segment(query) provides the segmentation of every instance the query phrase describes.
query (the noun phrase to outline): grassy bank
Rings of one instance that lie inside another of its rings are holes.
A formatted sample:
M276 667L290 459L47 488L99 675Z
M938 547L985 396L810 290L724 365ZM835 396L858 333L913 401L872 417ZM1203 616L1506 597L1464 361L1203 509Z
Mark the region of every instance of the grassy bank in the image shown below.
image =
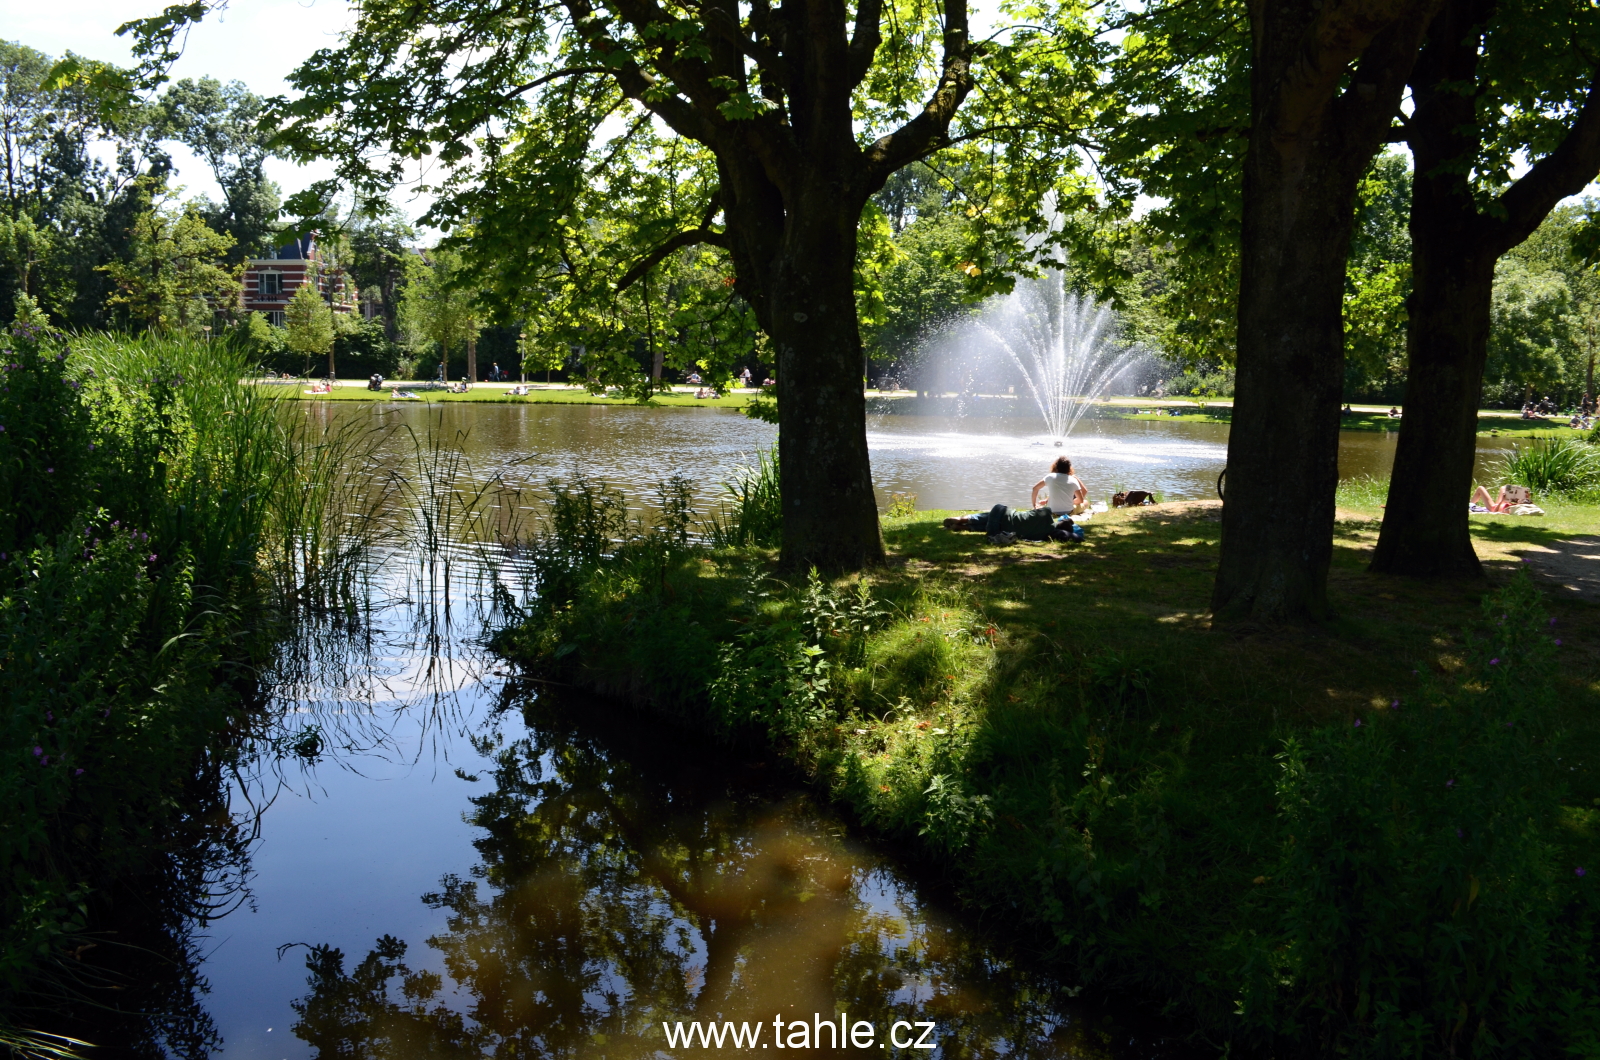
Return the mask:
M360 455L352 440L297 437L269 399L237 382L245 362L224 345L162 339L48 335L22 327L0 340L0 699L0 806L0 1043L15 1045L22 1026L83 1035L94 1025L131 1056L160 1038L200 1048L209 1036L193 978L167 986L186 996L153 998L148 991L187 966L188 930L228 898L225 881L242 866L244 838L234 832L226 803L227 772L240 736L256 723L254 664L265 658L286 608L336 596L359 529L341 503L339 469ZM152 1024L143 1012L186 1010L194 1020L183 1030ZM134 911L121 898L135 894L158 897Z
M634 406L642 404L632 397L591 394L581 387L537 384L527 395L509 396L506 384L479 384L465 394L399 387L419 396L415 398L396 398L392 389L376 392L368 391L363 380L342 380L340 386L327 394L308 394L309 381L297 380L291 384L257 382L253 385L281 400L431 404L469 403ZM868 412L877 415L908 415L998 417L1032 414L1032 402L1014 395L938 396L921 397L913 393L867 393ZM1095 404L1086 415L1090 419L1123 419L1231 424L1231 405L1225 402L1153 401L1138 405L1127 399L1116 399ZM1523 420L1515 414L1481 410L1478 419L1479 434L1519 438L1580 437L1580 433L1553 419ZM732 393L716 398L695 398L692 390L685 389L654 395L644 406L656 408L745 408L753 400L750 394ZM1341 429L1374 432L1398 432L1400 420L1388 417L1386 410L1365 408L1341 419Z
M630 396L597 395L579 387L551 386L540 385L525 395L508 395L508 386L500 384L478 384L464 394L414 388L401 384L396 388L376 392L367 390L363 380L344 380L339 387L327 393L308 394L309 382L297 380L292 385L255 382L253 386L277 399L291 400L419 404L441 404L464 403L638 406L665 408L726 408L741 409L750 403L751 395L734 393L720 397L696 398L693 391L657 394L643 404ZM417 394L416 398L396 397L395 389Z
M559 495L539 551L545 592L519 624L498 634L497 649L539 675L623 696L734 740L770 744L866 826L922 852L978 910L1031 933L1065 973L1106 988L1133 988L1193 1022L1202 1036L1281 1053L1339 1052L1370 1057L1592 1053L1600 1044L1600 990L1590 950L1599 913L1589 874L1597 862L1600 622L1586 603L1548 602L1515 563L1515 549L1590 526L1590 517L1476 524L1491 570L1490 584L1417 585L1363 572L1378 525L1358 506L1340 520L1331 589L1342 617L1314 630L1213 630L1205 611L1220 529L1215 505L1170 506L1096 517L1085 544L995 546L941 529L938 512L886 519L890 564L858 582L776 577L770 529L740 547L694 548L681 533L628 530L606 492L588 484Z
M1154 403L1138 406L1119 402L1101 407L1103 414L1129 419L1190 422L1231 423L1232 405L1216 402L1176 403L1172 402ZM1583 433L1568 427L1566 418L1541 418L1524 420L1515 412L1480 410L1477 419L1477 432L1481 435L1527 438L1583 437ZM1341 430L1383 433L1399 432L1401 419L1389 416L1386 409L1361 408L1341 417Z

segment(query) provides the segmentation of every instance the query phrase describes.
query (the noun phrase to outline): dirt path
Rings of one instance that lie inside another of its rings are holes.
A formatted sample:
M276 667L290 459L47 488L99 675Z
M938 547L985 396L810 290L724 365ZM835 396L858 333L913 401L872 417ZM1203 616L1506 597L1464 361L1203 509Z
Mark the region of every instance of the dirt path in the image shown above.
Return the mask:
M1600 537L1585 536L1555 542L1548 546L1531 546L1515 550L1524 560L1529 569L1563 598L1600 603Z

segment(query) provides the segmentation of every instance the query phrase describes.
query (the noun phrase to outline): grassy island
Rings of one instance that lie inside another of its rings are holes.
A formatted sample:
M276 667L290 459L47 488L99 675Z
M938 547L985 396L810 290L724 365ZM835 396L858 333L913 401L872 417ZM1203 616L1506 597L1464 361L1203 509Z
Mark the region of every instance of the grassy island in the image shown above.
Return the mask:
M1592 943L1600 912L1590 874L1599 862L1600 614L1584 599L1546 599L1518 555L1597 527L1594 509L1551 507L1547 520L1481 519L1475 532L1490 571L1487 583L1404 584L1364 572L1378 526L1375 497L1354 493L1341 510L1330 590L1341 616L1324 627L1280 629L1214 628L1206 611L1219 542L1219 504L1178 504L1095 516L1084 544L990 545L983 536L943 530L940 511L893 514L883 524L891 561L857 581L780 573L761 533L714 525L712 548L693 545L683 511L653 531L625 530L616 498L582 482L557 494L538 560L546 593L495 645L534 675L616 695L731 740L768 745L869 830L897 840L948 875L970 906L1039 940L1045 957L1089 985L1138 991L1194 1025L1203 1037L1282 1054L1328 1046L1359 1056L1438 1056L1444 1048L1517 1056L1552 1046L1592 1051L1600 1021ZM606 532L626 539L619 549L601 547Z

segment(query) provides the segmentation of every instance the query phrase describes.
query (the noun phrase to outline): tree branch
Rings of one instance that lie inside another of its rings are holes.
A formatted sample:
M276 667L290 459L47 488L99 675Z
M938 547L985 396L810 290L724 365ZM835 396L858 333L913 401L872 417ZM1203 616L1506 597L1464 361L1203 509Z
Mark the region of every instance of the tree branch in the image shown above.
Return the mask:
M616 293L621 294L672 253L685 247L701 244L707 244L727 248L728 244L724 232L715 231L709 227L711 220L722 209L720 191L713 194L703 213L700 225L696 228L679 232L652 250L632 266L616 284Z
M944 0L945 24L943 65L939 82L921 112L894 131L880 138L864 151L868 194L880 189L890 174L944 146L951 121L974 84L971 74L972 47L969 33L966 0Z
M578 66L558 70L506 91L501 98L507 103L526 92L563 77L585 74L609 74L614 72L611 68L596 66Z
M1486 237L1496 257L1526 239L1561 199L1579 192L1600 173L1600 72L1596 72L1576 121L1556 149L1533 165L1530 171L1499 196L1495 203L1503 209L1503 215L1490 221Z
M882 0L858 0L857 15L848 51L849 59L848 77L851 85L860 85L869 71L877 50L881 43L881 18Z

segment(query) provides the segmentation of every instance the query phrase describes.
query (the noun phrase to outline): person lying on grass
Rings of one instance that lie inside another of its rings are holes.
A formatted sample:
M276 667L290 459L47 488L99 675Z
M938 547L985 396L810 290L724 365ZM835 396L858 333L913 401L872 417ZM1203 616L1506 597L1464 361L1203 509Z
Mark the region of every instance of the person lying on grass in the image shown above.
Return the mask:
M1087 509L1087 487L1073 472L1071 460L1063 456L1055 459L1046 475L1033 487L1031 500L1033 508L1047 508L1056 511L1080 514Z
M1057 517L1050 508L1012 509L1003 504L997 504L990 511L944 519L943 526L949 530L985 532L994 543L1008 543L1016 539L1033 540L1082 541L1084 533L1067 514Z
M1491 499L1486 487L1478 485L1469 503L1469 511L1476 508L1484 512L1493 513L1507 513L1513 506L1531 503L1531 492L1527 487L1518 485L1503 485L1499 489L1497 498Z

